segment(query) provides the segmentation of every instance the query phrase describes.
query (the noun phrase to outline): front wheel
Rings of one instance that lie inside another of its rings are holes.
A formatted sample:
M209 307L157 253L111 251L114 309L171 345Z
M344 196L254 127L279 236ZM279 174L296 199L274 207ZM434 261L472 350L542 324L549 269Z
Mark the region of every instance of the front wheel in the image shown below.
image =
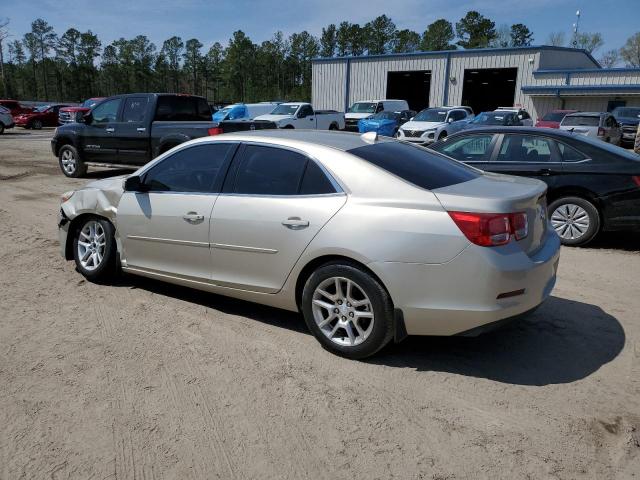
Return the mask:
M600 229L600 216L598 210L591 202L580 197L565 197L554 201L549 205L550 219L552 225L560 237L562 245L571 246L579 246L584 245L593 239Z
M31 126L35 130L41 130L43 126L43 124L41 120L34 120Z
M447 137L447 133L446 132L442 132L439 136L438 139L439 141L445 139Z
M59 155L59 165L64 175L71 178L78 178L83 176L87 173L87 168L83 161L80 158L77 149L70 145L65 145L60 148Z
M381 284L368 273L356 266L348 263L333 263L322 266L311 275L305 285L302 297L302 309L307 326L324 348L338 355L353 359L360 359L368 357L379 351L391 340L393 333L393 305L389 295Z
M116 257L117 253L113 225L105 219L97 217L87 217L74 232L73 243L74 258L78 271L86 278L91 281L98 282L110 279L115 274L117 267Z

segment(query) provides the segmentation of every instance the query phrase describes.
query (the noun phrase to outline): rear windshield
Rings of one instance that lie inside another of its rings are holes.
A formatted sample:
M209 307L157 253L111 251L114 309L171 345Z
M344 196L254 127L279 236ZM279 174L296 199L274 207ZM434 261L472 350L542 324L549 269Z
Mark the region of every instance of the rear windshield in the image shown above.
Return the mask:
M550 113L545 114L542 119L544 121L548 121L559 122L568 114L564 112L548 112Z
M445 187L475 179L480 175L478 171L447 157L414 145L395 141L388 141L365 146L349 150L348 152L389 172L416 186L430 190Z
M562 122L562 126L599 126L600 122L600 117L596 116L580 116L572 115L570 116L566 116Z
M200 97L172 95L163 95L158 98L155 119L157 121L211 121L211 111L205 99Z

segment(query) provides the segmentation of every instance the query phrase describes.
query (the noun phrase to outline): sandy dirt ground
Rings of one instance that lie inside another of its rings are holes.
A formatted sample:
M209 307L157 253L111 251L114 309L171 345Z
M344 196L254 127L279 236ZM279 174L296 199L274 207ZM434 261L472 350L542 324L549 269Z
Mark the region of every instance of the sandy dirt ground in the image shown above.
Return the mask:
M349 361L322 351L298 315L139 278L125 277L112 287L87 283L59 253L56 224L60 194L87 182L63 177L48 147L52 131L30 132L15 129L0 138L0 479L582 479L640 478L640 235L626 234L607 235L587 249L563 249L558 283L552 297L531 318L479 338L410 338L365 362ZM89 173L94 179L121 172L107 170Z

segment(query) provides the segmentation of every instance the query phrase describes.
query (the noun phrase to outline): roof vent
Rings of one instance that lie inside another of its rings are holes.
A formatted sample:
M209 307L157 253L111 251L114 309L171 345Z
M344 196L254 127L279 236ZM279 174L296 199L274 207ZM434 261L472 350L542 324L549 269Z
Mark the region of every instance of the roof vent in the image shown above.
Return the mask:
M362 140L366 143L372 144L376 142L378 138L378 136L377 132L373 131L369 132L368 132L361 135Z

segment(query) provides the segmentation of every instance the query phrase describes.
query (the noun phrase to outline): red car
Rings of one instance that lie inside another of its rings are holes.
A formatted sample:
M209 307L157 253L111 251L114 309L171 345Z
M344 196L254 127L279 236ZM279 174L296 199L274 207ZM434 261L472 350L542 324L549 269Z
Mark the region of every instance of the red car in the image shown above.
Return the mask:
M33 129L38 130L44 127L56 127L59 125L58 121L59 109L69 106L65 104L56 104L54 105L47 105L39 107L28 113L24 113L14 117L16 125L28 129L34 128Z
M60 109L59 118L59 123L62 124L76 122L81 122L83 116L91 110L95 105L107 97L96 97L85 100L80 106L75 106L67 107Z
M22 106L17 100L12 100L4 99L0 101L0 105L10 110L12 116L16 116L23 113L29 113L33 111L33 109Z
M535 127L544 128L553 128L558 129L562 120L563 120L565 116L571 113L576 113L578 110L552 110L544 115L543 117L536 122Z

